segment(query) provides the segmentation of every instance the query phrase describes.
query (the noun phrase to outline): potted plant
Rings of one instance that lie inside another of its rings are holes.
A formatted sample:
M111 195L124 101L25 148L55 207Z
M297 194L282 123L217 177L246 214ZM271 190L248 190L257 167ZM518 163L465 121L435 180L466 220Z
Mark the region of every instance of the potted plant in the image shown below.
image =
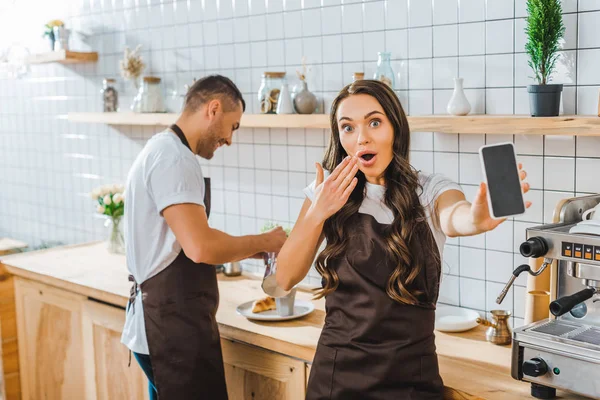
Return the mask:
M555 116L559 114L561 96L563 84L549 84L558 57L559 43L563 36L565 29L562 18L561 0L527 0L527 8L526 29L527 41L525 48L529 58L528 64L534 72L537 85L529 85L528 90L530 101L530 112L532 116Z

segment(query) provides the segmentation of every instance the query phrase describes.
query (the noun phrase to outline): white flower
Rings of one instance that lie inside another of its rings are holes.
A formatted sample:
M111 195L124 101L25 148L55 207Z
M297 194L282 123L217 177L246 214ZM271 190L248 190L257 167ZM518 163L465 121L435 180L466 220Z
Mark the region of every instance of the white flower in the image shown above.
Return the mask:
M110 205L112 201L111 198L112 197L108 194L104 196L103 201L105 205Z
M111 192L114 193L119 193L123 190L120 189L121 185L115 184L111 186Z
M90 196L93 200L97 200L100 196L99 191L98 189L94 189L90 194Z
M117 205L121 203L122 199L122 195L119 193L115 193L117 194L113 195L113 199L112 199L114 203L115 204Z
M99 205L97 207L97 212L101 214L103 214L105 212L105 208L103 206Z

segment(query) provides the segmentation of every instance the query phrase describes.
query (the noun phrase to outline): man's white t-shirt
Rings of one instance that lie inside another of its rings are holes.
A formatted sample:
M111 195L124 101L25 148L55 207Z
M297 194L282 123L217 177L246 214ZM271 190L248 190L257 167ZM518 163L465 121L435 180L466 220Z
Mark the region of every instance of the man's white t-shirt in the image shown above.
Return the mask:
M421 205L423 206L428 224L437 244L441 261L443 262L443 251L447 237L439 227L439 224L434 224L434 206L437 199L441 194L449 190L457 190L462 192L462 187L442 174L429 174L419 173L418 178L423 191L418 193ZM366 193L362 203L359 209L359 213L368 214L372 216L381 224L391 224L394 218L392 210L384 203L385 190L385 186L378 185L366 182ZM312 201L314 201L315 195L315 180L309 186L304 189L305 195ZM325 178L330 174L325 171Z
M150 139L135 160L128 174L125 191L126 196L125 207L125 237L127 268L138 284L142 283L167 268L175 259L181 251L181 247L162 215L162 211L171 204L192 203L204 206L205 185L201 167L196 157L170 129L156 135ZM141 354L149 354L144 321L141 291L138 291L133 307L128 307L125 324L121 340L131 351Z

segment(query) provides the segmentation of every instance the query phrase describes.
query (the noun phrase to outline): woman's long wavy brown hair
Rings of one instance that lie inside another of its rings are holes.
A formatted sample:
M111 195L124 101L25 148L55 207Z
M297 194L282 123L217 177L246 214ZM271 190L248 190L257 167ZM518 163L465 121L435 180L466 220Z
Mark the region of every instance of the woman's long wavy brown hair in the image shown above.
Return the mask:
M425 257L438 257L438 252L423 252L422 248L431 248L436 245L427 225L424 209L419 200L419 193L423 189L419 183L418 172L409 164L410 133L408 122L398 97L387 85L375 80L359 80L345 87L338 95L332 104L330 117L331 129L331 138L323 160L323 168L331 172L347 155L340 141L337 117L337 110L342 101L352 95L365 94L374 97L382 107L394 130L393 159L383 174L386 187L384 202L393 211L394 219L385 232L386 250L389 262L396 266L387 283L386 293L393 299L404 304L418 305L427 301L427 293L416 281L425 266ZM330 267L330 262L343 258L347 250L347 220L358 212L365 195L366 176L360 170L357 174L358 182L347 203L324 223L324 232L327 243L326 247L319 255L316 262L316 269L322 276L323 287L315 293L320 298L335 290L339 284L339 278L335 270Z

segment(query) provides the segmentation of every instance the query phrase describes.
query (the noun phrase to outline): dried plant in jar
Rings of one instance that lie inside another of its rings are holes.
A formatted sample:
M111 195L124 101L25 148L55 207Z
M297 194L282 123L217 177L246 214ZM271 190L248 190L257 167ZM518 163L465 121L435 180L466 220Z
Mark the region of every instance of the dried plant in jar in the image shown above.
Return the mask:
M121 75L124 79L128 79L136 82L146 66L141 56L140 51L142 45L138 45L132 52L127 46L124 51L124 57L119 63Z

